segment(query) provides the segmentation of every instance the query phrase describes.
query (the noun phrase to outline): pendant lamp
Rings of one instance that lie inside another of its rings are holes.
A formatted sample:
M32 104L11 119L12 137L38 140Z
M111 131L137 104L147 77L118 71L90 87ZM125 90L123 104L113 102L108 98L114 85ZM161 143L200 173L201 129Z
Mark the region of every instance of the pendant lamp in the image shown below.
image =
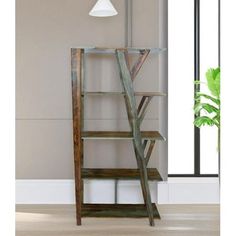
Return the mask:
M111 2L109 1L111 0L98 0L97 2L89 13L90 16L101 17L107 17L117 15L118 13Z

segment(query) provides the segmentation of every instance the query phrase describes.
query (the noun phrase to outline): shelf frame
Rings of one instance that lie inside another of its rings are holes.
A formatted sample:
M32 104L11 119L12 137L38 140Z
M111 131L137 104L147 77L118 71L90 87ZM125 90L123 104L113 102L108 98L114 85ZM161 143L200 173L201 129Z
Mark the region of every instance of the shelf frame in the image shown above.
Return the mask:
M73 123L74 158L75 180L76 208L76 215L77 225L81 225L81 216L99 216L99 212L103 211L102 217L116 215L122 213L122 217L148 217L150 226L154 226L154 218L161 218L155 205L151 202L151 198L148 180L153 180L162 181L162 177L156 168L147 168L148 163L152 153L156 140L160 140L165 141L158 131L141 131L140 127L146 113L147 108L151 100L155 96L166 96L166 93L156 92L134 92L133 82L148 56L151 54L160 53L166 50L165 48L111 48L81 47L71 49L71 67L72 89ZM132 140L138 167L138 169L103 169L101 170L84 168L83 164L84 160L84 141L88 139L128 139ZM84 131L84 100L85 96L102 96L108 95L123 96L128 116L128 120L130 125L131 131ZM139 179L141 184L142 191L145 204L114 204L109 206L102 204L103 205L83 204L83 178L114 179ZM85 75L85 54L111 54L116 56L118 67L120 71L120 78L123 88L123 92L93 92L85 91L84 85ZM139 56L136 62L131 69L129 59L129 54L138 54ZM142 96L141 100L137 109L135 96ZM128 212L123 210L128 207ZM147 149L146 154L143 153Z

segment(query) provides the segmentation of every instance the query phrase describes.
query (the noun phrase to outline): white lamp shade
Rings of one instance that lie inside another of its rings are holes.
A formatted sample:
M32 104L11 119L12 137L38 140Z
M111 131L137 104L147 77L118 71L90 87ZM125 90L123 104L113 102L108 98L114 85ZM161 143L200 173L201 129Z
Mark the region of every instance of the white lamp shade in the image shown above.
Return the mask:
M117 15L118 13L110 1L111 0L98 0L97 2L89 13L90 16L101 17L107 17Z

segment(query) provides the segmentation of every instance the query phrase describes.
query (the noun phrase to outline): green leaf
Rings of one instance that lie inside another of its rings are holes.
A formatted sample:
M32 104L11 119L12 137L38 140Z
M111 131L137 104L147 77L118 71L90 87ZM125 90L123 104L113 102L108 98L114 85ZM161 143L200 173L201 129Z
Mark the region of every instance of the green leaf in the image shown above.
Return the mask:
M218 128L218 126L217 122L210 118L206 116L200 116L202 117L197 117L194 122L194 125L199 128L202 126L209 125L207 126L212 126L216 125Z
M212 96L202 93L198 92L197 94L196 92L195 100L199 101L201 97L203 97L210 100L214 102L215 104L220 105L220 99L212 97Z
M220 94L220 73L218 73L215 78L215 88L219 98Z
M211 95L199 92L196 92L195 97L195 101L194 112L197 116L194 122L194 125L200 128L202 126L214 126L214 125L220 128L220 68L212 69L211 67L206 73L207 85L210 91ZM204 116L200 116L201 111L205 111L206 115ZM202 82L196 81L195 84L196 86L200 84ZM203 98L204 102L201 102ZM208 118L208 114L210 115Z
M220 113L217 114L217 115L212 118L218 125L219 128L220 124Z
M206 72L206 76L208 87L212 95L217 97L218 99L220 95L220 68L216 68L216 69L211 68Z
M219 111L220 110L216 107L210 104L206 103L197 103L194 108L195 115L196 114L197 114L202 110L204 110L210 114L214 112L217 114Z

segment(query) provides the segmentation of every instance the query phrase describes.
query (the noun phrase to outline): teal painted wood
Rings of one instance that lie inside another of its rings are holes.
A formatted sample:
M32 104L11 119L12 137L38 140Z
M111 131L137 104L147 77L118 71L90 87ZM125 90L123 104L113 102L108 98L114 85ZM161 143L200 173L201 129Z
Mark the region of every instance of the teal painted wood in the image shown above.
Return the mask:
M94 47L76 47L79 49L84 49L85 53L88 54L115 54L116 50L116 48L112 48ZM154 54L158 54L166 51L168 49L166 48L137 48L130 47L126 48L129 54L140 54L140 51L149 50L150 50L150 53ZM125 48L120 48L121 50Z
M121 83L122 83L125 94L125 100L126 108L131 129L133 136L133 144L137 162L140 172L140 179L144 200L146 205L149 218L149 222L151 226L154 226L153 208L152 207L150 191L148 183L148 178L145 158L144 156L144 152L140 128L140 124L136 107L136 103L134 91L131 74L127 64L126 58L127 50L125 49L116 49L116 55L118 63L120 74Z

